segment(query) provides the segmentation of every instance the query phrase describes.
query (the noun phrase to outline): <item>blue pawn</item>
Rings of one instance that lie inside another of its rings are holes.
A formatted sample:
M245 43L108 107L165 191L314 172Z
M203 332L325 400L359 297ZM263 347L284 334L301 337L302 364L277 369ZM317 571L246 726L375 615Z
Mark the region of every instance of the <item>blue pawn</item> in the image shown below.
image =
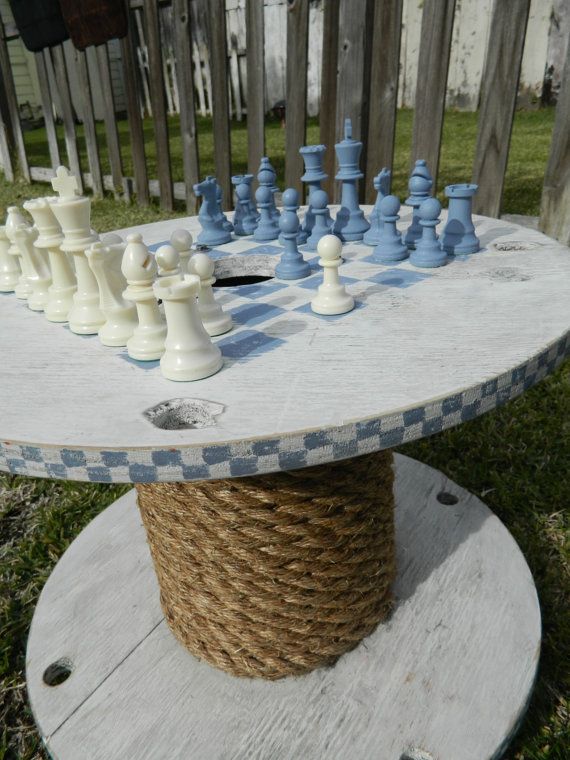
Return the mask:
M332 230L337 235L343 240L351 241L362 240L365 232L369 230L370 226L358 204L357 181L364 176L359 167L359 160L363 145L361 141L357 141L352 138L352 125L350 119L345 119L345 138L334 146L340 167L335 179L342 181L341 202L341 207L338 212Z
M282 200L284 208L284 212L292 212L297 214L299 207L299 194L294 188L290 188L285 190L282 196ZM302 235L301 225L300 224L297 239L297 244L299 245L306 242L306 237ZM281 232L279 235L278 241L281 245L285 245L285 238Z
M478 189L477 184L456 184L445 187L445 194L449 199L448 218L441 237L442 248L449 254L467 254L474 253L480 250L480 246L471 217L472 211L472 199Z
M416 242L415 249L410 254L410 263L417 267L430 268L438 267L444 265L447 261L447 254L441 247L435 228L439 221L439 217L441 210L441 205L436 198L429 198L420 205L418 212L419 222L422 228L422 237Z
M282 279L291 280L301 279L310 275L311 271L309 263L305 261L302 254L298 249L297 244L297 240L299 229L299 221L296 212L285 210L281 215L279 222L279 226L284 242L285 249L275 270L276 276ZM289 193L288 202L288 206L293 206L292 195L294 194L298 203L298 194L296 190L292 189L287 189L283 195L284 199Z
M401 234L397 229L396 224L399 218L398 213L400 206L400 201L395 195L387 195L381 202L379 207L380 221L380 228L379 241L374 250L373 257L375 261L387 264L400 261L409 257L408 249L402 241Z
M365 244L375 246L378 244L380 235L380 216L379 209L381 201L390 193L391 179L391 171L385 166L373 180L373 185L377 192L375 204L369 217L370 229L364 234L363 241Z
M196 196L202 196L203 198L198 217L202 229L197 238L198 243L212 247L230 242L231 240L231 233L223 227L219 212L217 198L217 185L215 178L209 177L192 187Z
M256 208L252 212L251 184L245 181L237 185L236 192L237 200L242 209L241 215L240 232L235 229L236 234L248 236L253 234L257 226L259 217Z
M317 250L317 246L320 239L326 235L331 234L328 219L328 196L325 190L315 190L312 195L311 201L314 218L314 223L309 237L306 243L306 248L311 251Z
M253 234L254 239L259 242L267 242L276 239L279 233L279 228L271 212L272 199L273 194L269 187L262 185L257 190L255 196L260 215L256 228Z
M243 175L233 175L231 178L231 182L235 189L235 207L233 221L234 233L239 236L243 236L246 234L243 229L243 221L246 211L242 203L240 203L237 191L238 186L243 183Z
M413 249L417 240L421 239L422 233L422 228L419 221L418 210L421 204L429 197L433 184L433 179L428 168L425 160L422 159L415 161L415 165L409 180L408 186L410 194L404 203L413 208L412 221L408 228L404 241L409 249Z

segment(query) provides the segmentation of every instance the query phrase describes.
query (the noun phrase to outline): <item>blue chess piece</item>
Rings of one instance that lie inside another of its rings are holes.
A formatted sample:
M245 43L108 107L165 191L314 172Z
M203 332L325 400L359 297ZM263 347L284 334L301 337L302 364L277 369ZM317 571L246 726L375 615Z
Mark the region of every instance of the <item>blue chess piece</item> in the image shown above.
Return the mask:
M231 178L231 182L235 189L235 207L233 221L234 233L238 236L243 236L246 234L243 229L243 221L246 211L243 204L241 204L238 196L237 189L243 180L243 175L233 175Z
M413 249L417 240L422 237L422 228L419 222L418 210L421 204L429 197L433 184L433 179L425 160L421 159L415 162L414 168L410 177L408 185L410 196L406 199L405 204L412 207L413 211L412 216L412 220L408 228L404 241L409 249Z
M223 195L222 188L217 182L216 196L218 208L218 212L220 216L221 222L223 229L231 233L233 230L233 224L228 220L223 211L222 206Z
M202 196L203 198L198 217L202 229L197 238L198 243L212 247L230 242L231 240L231 234L228 230L224 229L222 221L219 213L217 195L217 184L215 178L209 177L192 187L196 196Z
M311 251L317 250L317 246L320 239L326 235L331 234L329 225L327 220L328 204L328 196L325 190L314 190L312 198L312 208L314 216L314 224L310 235L306 243L306 248Z
M292 212L297 214L299 207L299 193L293 188L288 188L282 195L282 199L284 210L284 212ZM301 233L301 227L299 226L297 237L297 244L300 245L304 243L306 239ZM285 245L285 239L282 233L279 233L278 241L281 245Z
M428 268L434 268L444 265L447 261L447 254L442 248L435 229L438 223L441 210L441 205L436 198L429 198L421 204L418 210L418 214L419 222L422 228L422 235L420 239L416 241L415 248L410 254L410 263L417 267Z
M381 202L379 207L380 221L380 231L378 243L374 250L373 257L376 262L387 264L407 259L409 254L406 246L402 241L401 234L397 229L396 224L399 218L398 213L400 206L400 201L395 195L387 195Z
M271 191L270 210L271 215L274 220L278 221L280 214L279 210L276 207L274 198L275 194L279 189L276 183L276 173L268 158L262 156L257 176L259 185L266 187Z
M252 235L257 225L257 213L251 212L251 183L244 180L248 175L243 175L236 186L236 209L234 217L234 234L241 236L245 236ZM236 175L236 177L232 177L232 182L236 179L241 175Z
M309 263L305 261L297 246L297 240L299 229L299 221L296 212L285 209L279 220L279 226L284 242L284 251L275 270L276 276L282 279L291 280L304 278L311 274L311 269ZM283 194L284 202L287 195L287 206L295 206L294 200L298 205L298 192L293 189L288 189Z
M441 237L442 248L449 254L467 254L474 253L480 250L480 246L472 220L472 199L478 189L477 184L452 184L445 188L445 194L449 199L448 218Z
M380 216L379 211L381 200L390 194L391 180L391 171L385 166L373 180L373 185L377 192L375 204L369 217L370 229L364 235L363 242L368 245L375 246L379 243L380 229Z
M345 119L345 136L343 140L335 145L335 149L339 164L339 170L335 178L342 182L341 201L341 207L338 212L333 226L332 231L343 240L350 241L362 240L365 232L370 228L370 226L358 204L357 181L364 176L358 166L363 143L352 138L352 125L350 119Z
M268 186L260 185L256 192L255 196L260 215L256 228L253 234L254 239L259 242L267 242L276 239L279 233L279 228L271 212L271 205L273 194L271 190Z
M307 209L301 229L301 233L299 237L299 242L306 242L312 230L314 223L314 216L312 210L312 193L321 189L321 182L327 179L328 175L323 171L323 158L327 147L323 145L312 145L310 146L303 146L299 150L304 162L305 172L301 177L301 181L308 185L308 196ZM327 222L330 229L334 223L327 208Z

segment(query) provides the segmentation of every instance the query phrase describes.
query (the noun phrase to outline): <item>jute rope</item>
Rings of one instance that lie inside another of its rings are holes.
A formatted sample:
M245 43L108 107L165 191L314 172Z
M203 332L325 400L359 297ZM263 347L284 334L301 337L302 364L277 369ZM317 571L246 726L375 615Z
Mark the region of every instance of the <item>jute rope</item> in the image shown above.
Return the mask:
M161 605L173 633L193 654L234 675L277 679L290 674L301 674L331 663L366 637L388 613L391 605L390 587L395 569L393 524L392 455L388 451L337 463L264 476L214 481L137 485L139 504L161 590Z

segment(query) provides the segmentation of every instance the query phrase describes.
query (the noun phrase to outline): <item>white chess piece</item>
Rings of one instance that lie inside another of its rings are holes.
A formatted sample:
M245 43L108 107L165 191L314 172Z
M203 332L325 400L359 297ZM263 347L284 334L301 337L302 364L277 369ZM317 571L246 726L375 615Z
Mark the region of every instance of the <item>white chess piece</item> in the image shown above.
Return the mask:
M124 249L126 244L122 237L118 234L113 232L109 232L104 234L100 236L100 239L103 244L107 246L122 245Z
M346 292L345 287L341 284L338 269L342 261L341 255L342 249L342 244L339 238L334 235L325 235L318 241L317 248L320 258L319 263L323 268L323 283L319 286L316 297L311 301L311 308L316 313L326 315L339 315L350 311L355 307L354 299Z
M220 349L213 344L202 323L196 299L200 288L199 276L187 274L182 281L177 275L157 280L154 285L155 296L163 301L168 329L164 352L160 363L162 374L168 379L178 381L193 381L205 378L215 373L222 367L223 361Z
M186 229L177 229L172 234L170 238L170 244L179 252L181 271L183 275L189 273L189 261L192 255L192 251L191 248L193 241L192 235Z
M158 267L158 273L159 277L167 277L177 275L182 279L181 272L181 265L180 256L177 250L171 245L167 244L159 247L156 251L155 257Z
M26 218L22 214L20 210L17 206L12 206L7 208L7 216L4 231L10 243L8 250L8 254L15 257L21 272L15 290L15 294L18 299L27 300L32 292L32 288L31 283L28 279L28 275L34 274L29 271L27 262L22 256L20 248L17 244L14 235L18 226L27 224Z
M18 258L9 254L10 242L6 234L4 226L0 226L0 292L13 292L18 284L21 272Z
M189 262L190 273L198 275L200 279L200 289L198 297L199 312L206 330L210 336L216 336L227 332L232 329L233 323L230 315L223 312L221 307L215 300L214 293L212 287L216 280L214 276L215 262L205 253L196 253Z
M123 254L125 246L120 237L118 242L107 244L100 242L93 243L86 253L89 264L97 280L100 296L100 308L106 320L99 330L99 337L104 346L125 346L138 324L136 308L134 304L126 302L122 294L128 284L121 270ZM106 239L115 239L109 235Z
M135 329L132 336L127 342L128 355L137 360L149 361L158 359L163 355L167 328L160 313L158 304L153 289L153 283L157 275L157 265L154 257L150 254L139 233L135 233L127 236L127 245L124 251L121 270L126 279L128 286L123 294L124 298L135 303L138 317L138 325Z
M51 284L51 275L45 251L36 248L34 244L38 236L36 229L25 223L15 228L14 237L16 244L20 249L22 260L26 262L26 267L28 271L28 278L32 291L28 299L28 307L34 311L44 311L49 299L48 290Z
M89 198L76 195L73 188L77 185L76 179L60 166L57 171L57 178L51 181L54 189L61 193L59 198L48 198L48 202L64 234L64 240L60 247L63 252L72 253L77 281L77 289L73 298L73 305L68 315L69 326L71 331L78 334L96 334L106 320L99 307L99 291L97 282L89 266L85 253L86 249L97 240L97 235L91 232L90 221L91 202Z
M63 238L61 230L46 198L33 199L22 204L32 217L39 235L35 242L35 248L47 251L51 269L52 283L48 290L48 299L45 309L45 315L48 320L55 322L65 322L73 305L73 296L76 290L76 281L73 269L66 253L60 249Z
M79 193L79 184L76 177L65 167L60 165L55 171L56 177L50 181L53 188L61 199L69 200L78 197Z

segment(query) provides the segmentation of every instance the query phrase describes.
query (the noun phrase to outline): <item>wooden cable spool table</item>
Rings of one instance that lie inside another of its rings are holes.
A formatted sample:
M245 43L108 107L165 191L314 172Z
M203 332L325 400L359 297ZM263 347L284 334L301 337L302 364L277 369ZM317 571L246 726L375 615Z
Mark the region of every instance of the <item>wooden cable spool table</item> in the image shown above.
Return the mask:
M320 279L317 254L307 254L316 273L305 280L286 283L271 277L281 246L241 238L212 252L221 289L218 300L233 314L234 330L216 339L226 362L220 373L195 383L174 383L163 378L157 362L132 362L124 349L103 348L96 337L80 337L30 311L11 294L0 297L0 350L3 356L0 468L33 476L139 484L140 513L135 489L106 509L80 534L57 564L39 599L28 640L27 681L32 708L46 746L57 759L234 758L378 758L382 760L477 760L500 757L523 715L534 683L540 647L540 612L530 571L510 534L482 502L427 466L396 454L393 497L390 448L467 421L519 395L553 370L570 353L570 250L538 233L504 221L474 218L483 250L436 270L417 270L407 262L389 267L373 263L366 245L345 244L341 272L358 308L340 318L313 315L308 304ZM181 225L197 233L196 218L157 223L139 228L148 244L159 244Z

